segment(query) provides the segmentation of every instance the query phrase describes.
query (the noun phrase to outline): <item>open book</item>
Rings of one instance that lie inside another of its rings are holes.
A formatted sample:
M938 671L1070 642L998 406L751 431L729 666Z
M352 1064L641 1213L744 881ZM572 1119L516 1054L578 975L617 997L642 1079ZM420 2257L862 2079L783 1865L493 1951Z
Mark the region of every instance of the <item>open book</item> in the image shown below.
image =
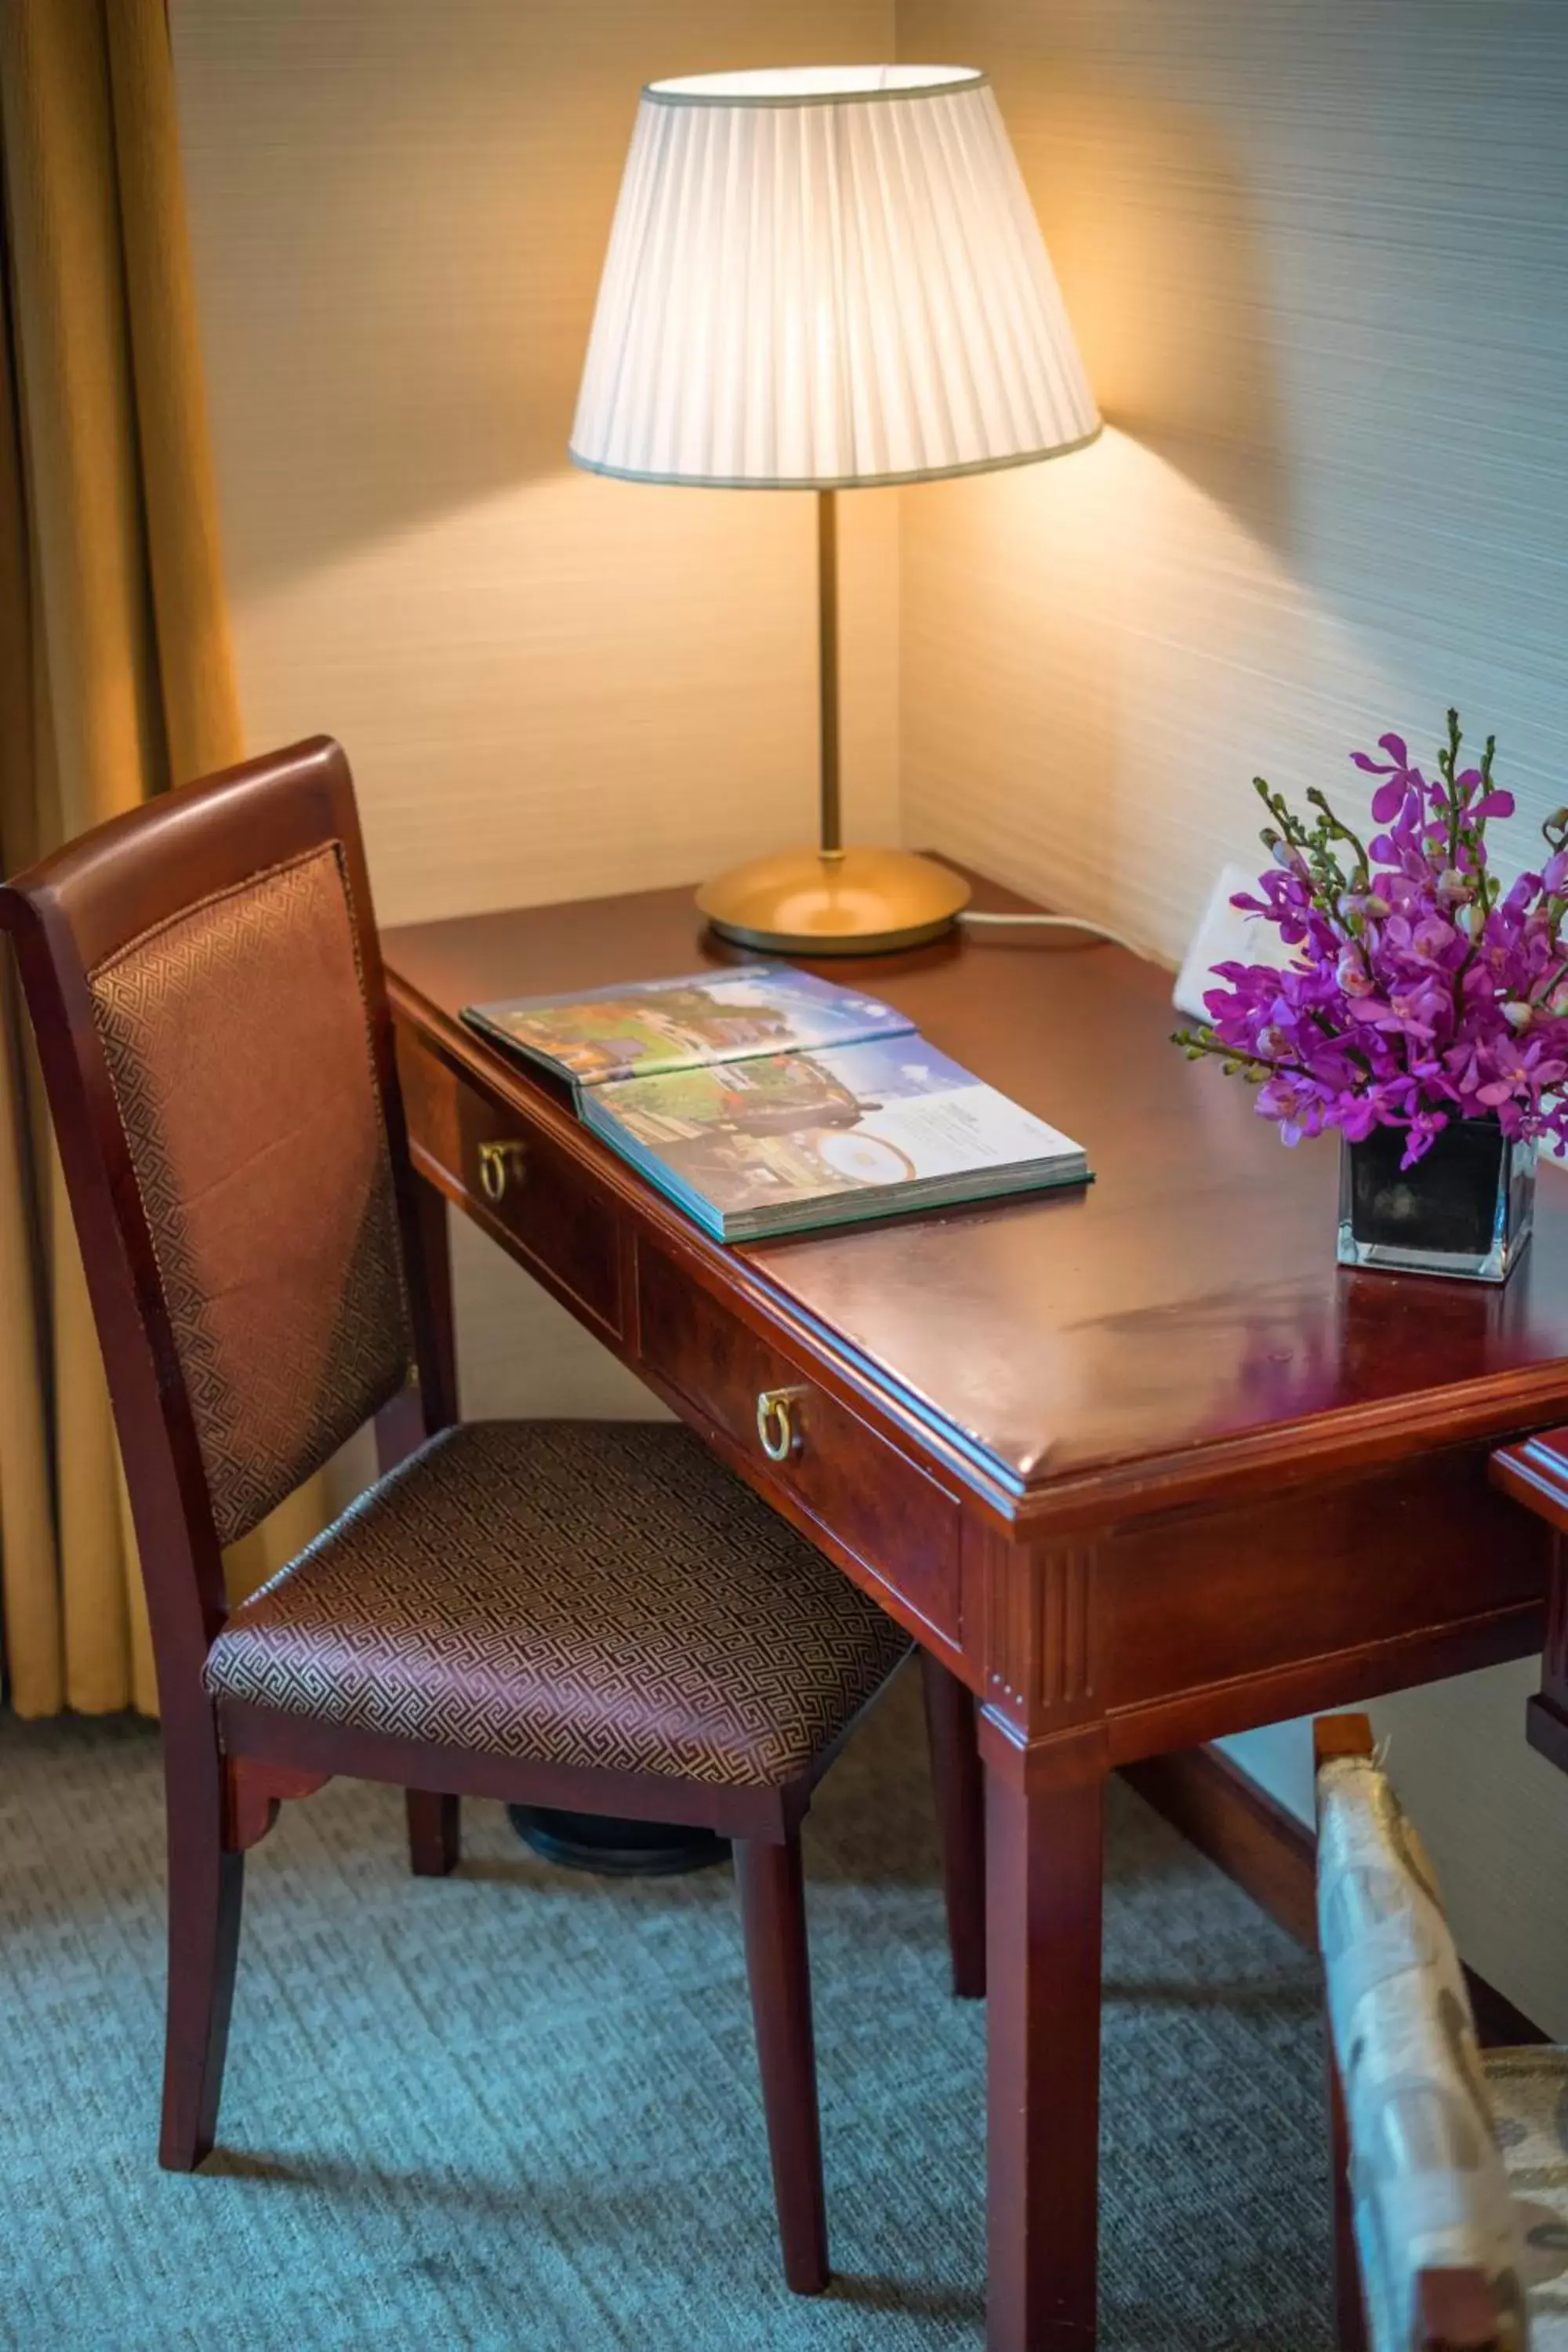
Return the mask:
M572 997L521 999L465 1009L464 1020L516 1055L570 1082L583 1120L716 1239L731 1243L1089 1180L1082 1149L935 1051L893 1007L784 965L755 964L604 989Z

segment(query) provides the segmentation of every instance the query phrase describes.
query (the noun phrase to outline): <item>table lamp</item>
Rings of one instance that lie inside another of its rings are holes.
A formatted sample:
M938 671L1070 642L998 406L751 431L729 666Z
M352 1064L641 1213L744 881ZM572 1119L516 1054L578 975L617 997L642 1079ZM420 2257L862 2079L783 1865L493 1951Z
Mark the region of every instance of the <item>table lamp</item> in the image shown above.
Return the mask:
M968 886L947 866L896 849L843 845L839 782L837 492L844 488L915 483L1028 462L1084 446L1100 426L1052 268L986 75L969 68L903 65L740 71L658 81L644 89L602 279L569 451L579 467L632 480L817 493L820 632L820 843L753 860L703 885L697 904L720 934L754 949L819 953L883 951L936 937L964 906Z

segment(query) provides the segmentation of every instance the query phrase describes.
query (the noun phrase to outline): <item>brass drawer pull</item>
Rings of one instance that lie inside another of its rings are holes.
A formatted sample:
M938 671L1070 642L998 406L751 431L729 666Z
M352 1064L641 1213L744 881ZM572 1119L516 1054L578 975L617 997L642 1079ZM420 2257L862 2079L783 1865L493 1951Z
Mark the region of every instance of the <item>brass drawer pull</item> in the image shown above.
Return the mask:
M803 1386L762 1391L757 1398L756 1424L763 1452L770 1460L781 1464L800 1451L804 1434L796 1421L795 1410L809 1393Z
M526 1170L526 1146L517 1139L482 1140L479 1148L479 1169L480 1188L489 1202L500 1204L513 1181L521 1182Z

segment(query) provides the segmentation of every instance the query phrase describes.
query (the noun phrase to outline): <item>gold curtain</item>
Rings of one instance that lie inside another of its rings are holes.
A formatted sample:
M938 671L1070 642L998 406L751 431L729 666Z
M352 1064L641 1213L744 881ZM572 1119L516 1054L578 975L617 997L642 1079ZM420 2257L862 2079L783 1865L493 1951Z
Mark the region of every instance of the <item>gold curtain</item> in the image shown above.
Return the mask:
M0 0L0 188L5 217L0 349L0 867L12 872L58 843L168 786L241 757L242 737L224 604L164 0ZM103 1377L80 1267L11 974L0 973L0 1598L11 1701L20 1715L156 1707L141 1588ZM247 1591L321 1523L313 1485L229 1557L234 1589Z

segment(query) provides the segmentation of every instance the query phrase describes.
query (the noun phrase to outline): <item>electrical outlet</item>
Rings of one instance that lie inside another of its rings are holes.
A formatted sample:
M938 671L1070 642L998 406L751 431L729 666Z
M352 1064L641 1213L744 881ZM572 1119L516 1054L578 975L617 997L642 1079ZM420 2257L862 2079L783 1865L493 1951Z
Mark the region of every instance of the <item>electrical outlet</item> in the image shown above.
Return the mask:
M1204 914L1189 945L1173 989L1173 1003L1179 1012L1196 1022L1205 1019L1205 992L1214 984L1211 976L1215 963L1230 961L1284 967L1295 952L1282 941L1278 928L1262 918L1236 908L1230 902L1234 893L1257 890L1257 877L1237 864L1227 864L1219 875Z

